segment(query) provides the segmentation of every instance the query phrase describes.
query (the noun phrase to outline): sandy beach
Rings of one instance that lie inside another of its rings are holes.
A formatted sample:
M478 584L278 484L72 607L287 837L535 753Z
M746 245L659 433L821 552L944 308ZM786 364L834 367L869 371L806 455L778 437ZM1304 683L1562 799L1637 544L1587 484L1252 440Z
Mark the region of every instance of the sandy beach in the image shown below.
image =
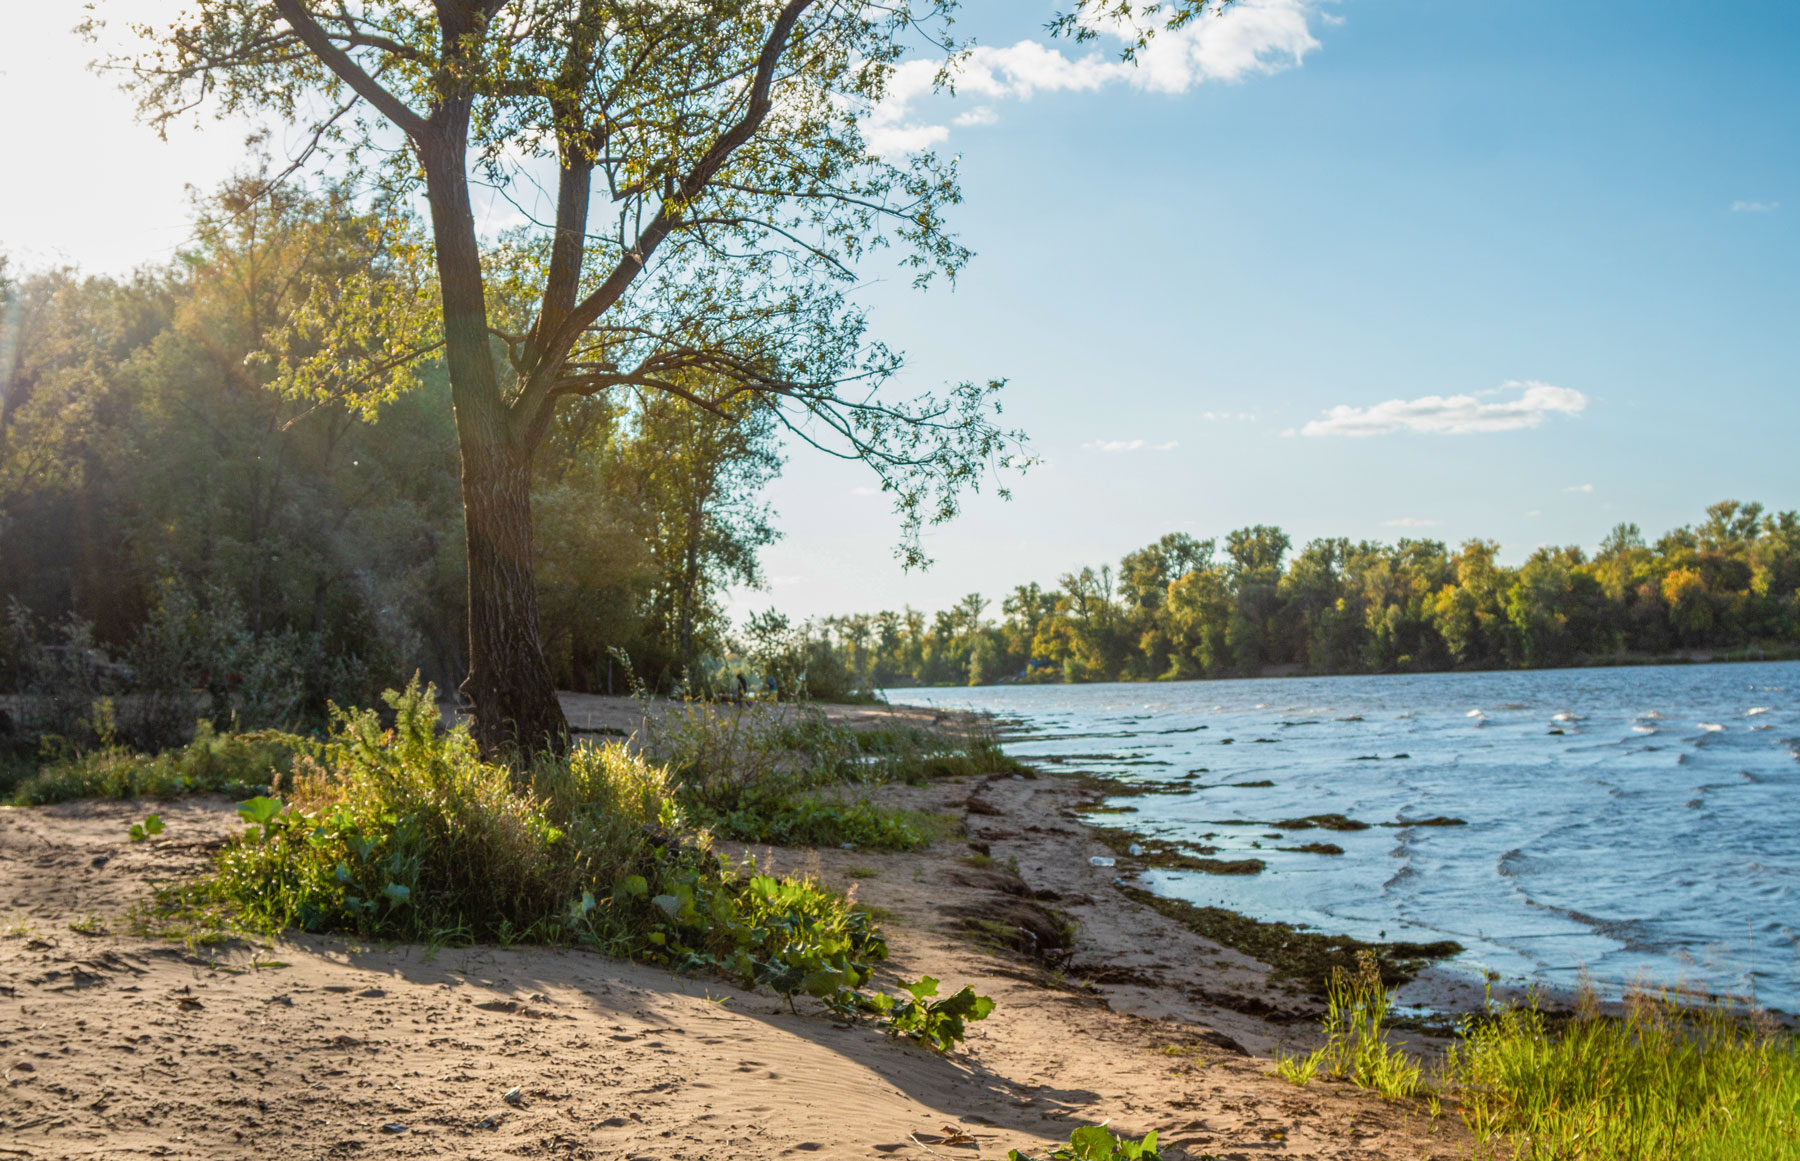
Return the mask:
M126 839L145 804L90 801L0 813L0 1157L553 1157L558 1158L999 1157L1060 1142L1077 1124L1105 1122L1134 1135L1159 1130L1167 1158L1451 1158L1467 1155L1467 1140L1452 1110L1432 1119L1423 1100L1394 1103L1330 1080L1299 1089L1273 1075L1272 1053L1315 1045L1318 1004L1250 958L1211 943L1128 898L1114 882L1122 868L1089 864L1110 853L1073 812L1089 793L1077 779L1042 773L878 788L876 800L956 815L963 833L918 853L725 848L778 871L812 873L879 910L893 952L877 982L929 974L993 997L999 1007L948 1057L838 1022L805 999L794 1012L776 996L569 949L381 946L323 937L192 946L130 934L130 913L155 883L193 874L240 823L228 800L201 797L157 806L168 828L154 843ZM636 705L622 698L570 701L574 726L630 730ZM1073 944L1033 956L1030 932L1074 922ZM933 719L934 710L834 709L847 720Z

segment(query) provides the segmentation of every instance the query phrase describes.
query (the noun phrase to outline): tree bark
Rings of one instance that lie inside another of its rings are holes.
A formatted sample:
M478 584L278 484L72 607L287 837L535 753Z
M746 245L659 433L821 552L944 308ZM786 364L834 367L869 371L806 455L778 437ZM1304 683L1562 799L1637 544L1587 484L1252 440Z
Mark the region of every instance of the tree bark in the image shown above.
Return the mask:
M531 475L529 456L503 442L490 443L466 436L462 440L462 490L467 528L469 603L469 672L462 688L474 705L474 735L484 752L495 753L511 749L563 751L569 733L541 643L532 550ZM465 426L458 407L459 435Z
M423 149L443 303L447 361L461 462L461 485L467 540L469 672L461 688L472 704L475 739L485 754L546 749L563 752L569 733L541 643L533 558L531 445L514 432L500 387L488 333L480 260L464 166L461 127L442 138L449 144L438 153Z

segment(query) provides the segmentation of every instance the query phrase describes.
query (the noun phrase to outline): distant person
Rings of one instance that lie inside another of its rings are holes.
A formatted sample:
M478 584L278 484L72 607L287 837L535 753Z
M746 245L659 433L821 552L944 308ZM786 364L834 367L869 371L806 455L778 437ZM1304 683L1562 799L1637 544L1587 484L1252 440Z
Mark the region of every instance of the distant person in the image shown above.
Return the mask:
M737 703L742 704L748 699L748 684L744 673L740 670L736 675Z
M779 685L773 675L766 675L765 680L765 694L770 700L779 701Z

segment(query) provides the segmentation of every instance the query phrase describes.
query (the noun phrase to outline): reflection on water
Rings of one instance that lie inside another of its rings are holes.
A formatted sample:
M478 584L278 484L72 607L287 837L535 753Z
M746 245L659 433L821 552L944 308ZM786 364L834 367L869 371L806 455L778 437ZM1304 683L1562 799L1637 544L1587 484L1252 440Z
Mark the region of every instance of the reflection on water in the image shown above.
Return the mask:
M1119 820L1147 834L1219 848L1218 859L1252 855L1268 864L1261 876L1232 878L1162 870L1148 876L1155 889L1190 900L1365 938L1455 939L1469 948L1461 963L1556 986L1573 986L1584 970L1609 992L1636 979L1755 996L1764 1006L1800 1011L1800 836L1800 662L1680 667L1138 684L891 690L893 701L987 710L1023 722L1024 735L1006 746L1018 758L1135 781L1179 784L1192 793L1137 796L1111 804L1137 810ZM1327 835L1343 855L1280 851L1319 839L1323 833L1261 824L1330 813L1371 825ZM1467 825L1406 825L1445 816Z

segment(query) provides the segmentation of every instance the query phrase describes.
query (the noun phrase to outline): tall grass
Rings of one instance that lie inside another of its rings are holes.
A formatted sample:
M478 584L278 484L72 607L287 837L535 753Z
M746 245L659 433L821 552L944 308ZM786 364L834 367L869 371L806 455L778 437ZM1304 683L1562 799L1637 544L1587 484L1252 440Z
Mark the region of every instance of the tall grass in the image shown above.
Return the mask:
M1632 995L1623 1018L1600 1016L1589 1001L1567 1025L1554 1030L1535 1002L1504 1008L1469 1025L1450 1058L1445 1077L1457 1089L1479 1158L1573 1161L1778 1161L1800 1157L1800 1055L1793 1037L1732 1006L1684 1007L1672 995Z
M1422 1065L1389 1041L1387 1022L1391 1010L1392 998L1382 982L1379 964L1372 951L1358 951L1356 972L1335 968L1328 989L1328 1010L1322 1026L1327 1038L1325 1045L1304 1057L1280 1057L1277 1062L1278 1073L1293 1084L1304 1085L1320 1072L1376 1091L1389 1100L1414 1096L1421 1087Z

